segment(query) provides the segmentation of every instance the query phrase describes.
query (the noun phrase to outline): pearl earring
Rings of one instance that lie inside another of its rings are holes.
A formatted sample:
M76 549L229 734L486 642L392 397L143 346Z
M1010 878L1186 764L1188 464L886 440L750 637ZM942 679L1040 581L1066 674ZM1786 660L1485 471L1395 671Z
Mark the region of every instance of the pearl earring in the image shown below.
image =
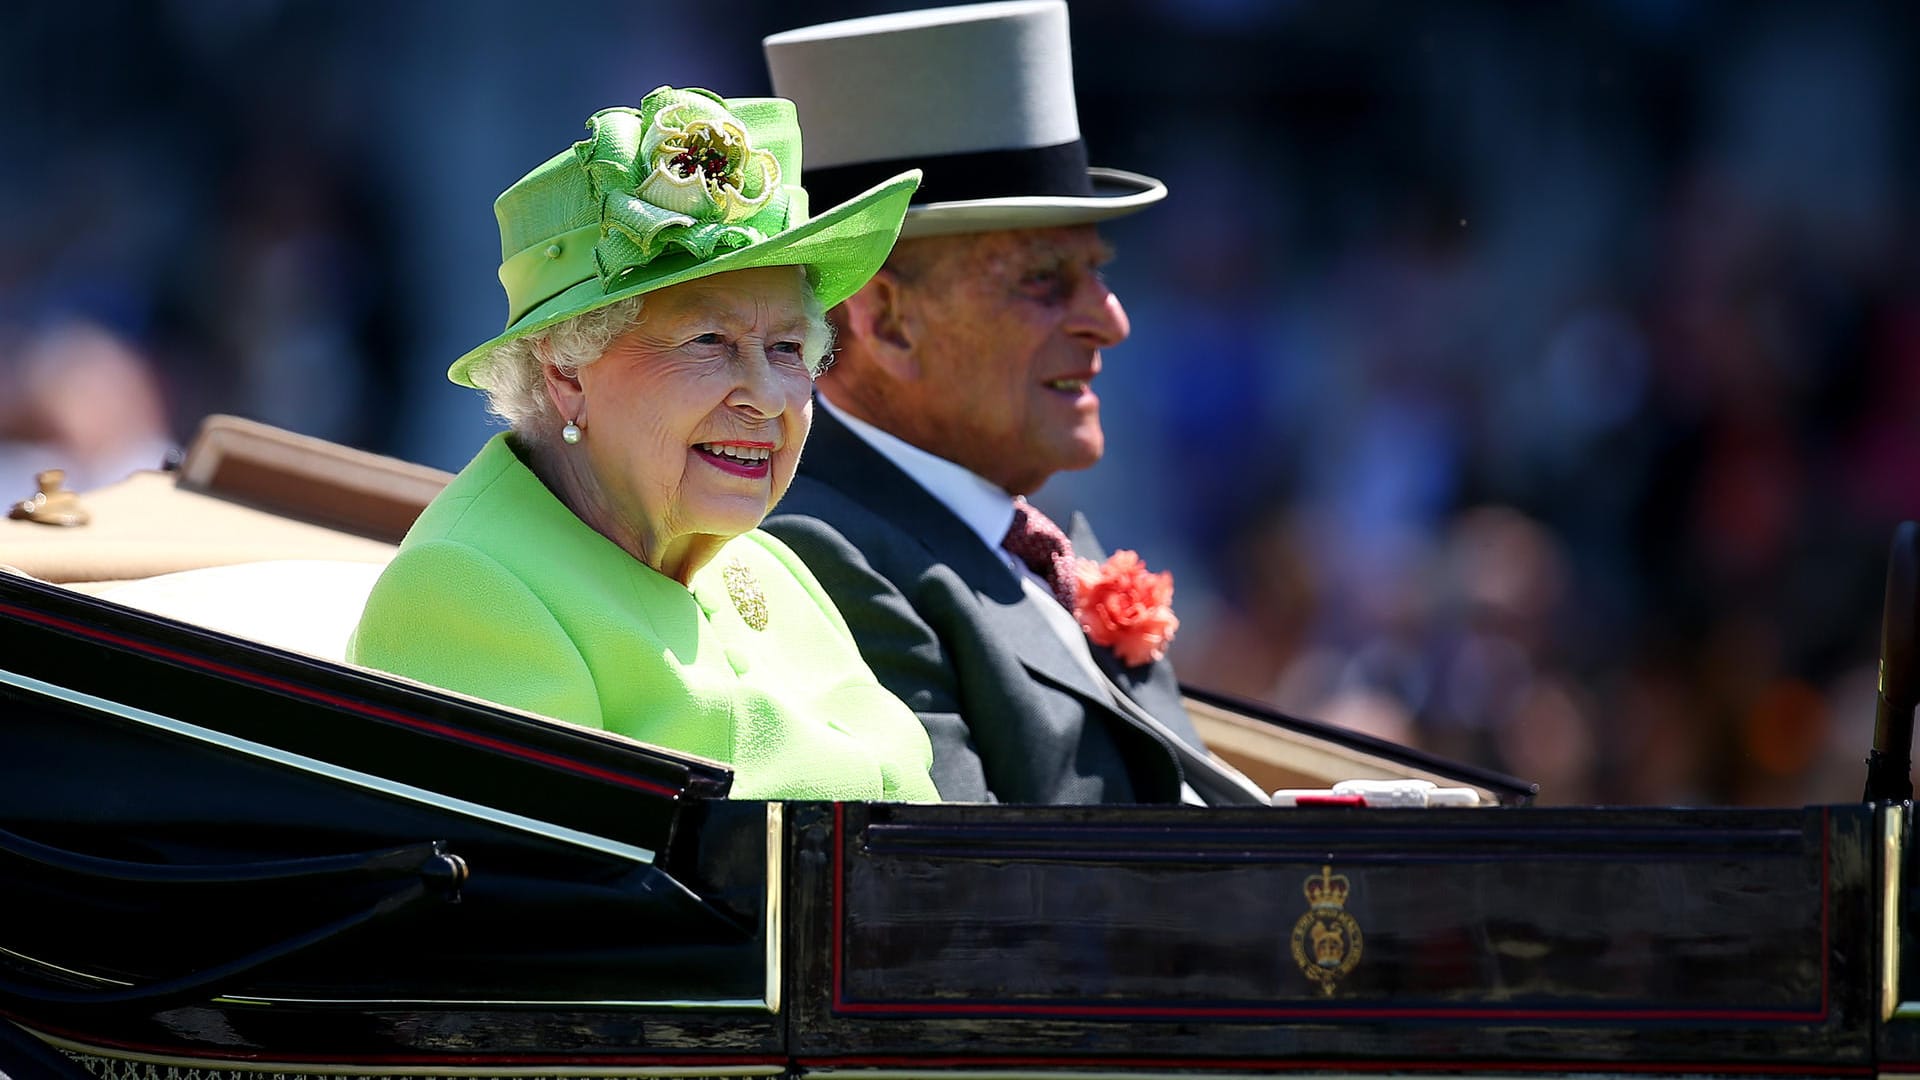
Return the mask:
M582 430L575 421L569 420L562 429L561 436L565 443L571 445L578 444L582 437Z

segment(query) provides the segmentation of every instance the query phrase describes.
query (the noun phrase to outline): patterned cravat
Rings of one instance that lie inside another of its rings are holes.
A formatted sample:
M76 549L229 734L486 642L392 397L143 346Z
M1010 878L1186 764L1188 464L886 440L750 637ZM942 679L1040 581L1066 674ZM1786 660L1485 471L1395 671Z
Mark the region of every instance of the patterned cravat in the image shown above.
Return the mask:
M1061 604L1071 612L1074 608L1076 581L1073 571L1074 561L1070 541L1057 525L1023 498L1016 497L1014 504L1014 519L1001 545L1048 584Z

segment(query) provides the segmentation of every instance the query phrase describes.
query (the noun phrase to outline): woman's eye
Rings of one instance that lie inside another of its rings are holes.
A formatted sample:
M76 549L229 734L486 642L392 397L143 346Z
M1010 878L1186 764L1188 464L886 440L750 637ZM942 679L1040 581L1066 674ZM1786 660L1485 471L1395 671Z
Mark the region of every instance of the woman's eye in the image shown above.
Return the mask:
M803 352L803 343L799 341L781 341L773 344L770 351L784 355L797 356Z
M725 339L720 333L710 332L696 336L691 340L691 344L711 346L723 344Z

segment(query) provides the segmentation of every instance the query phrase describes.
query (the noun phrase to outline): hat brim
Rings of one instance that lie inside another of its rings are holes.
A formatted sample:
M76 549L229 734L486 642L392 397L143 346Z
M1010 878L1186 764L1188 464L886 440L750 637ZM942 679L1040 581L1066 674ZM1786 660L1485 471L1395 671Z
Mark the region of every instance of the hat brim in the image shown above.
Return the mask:
M1121 170L1095 167L1087 169L1093 196L1026 196L929 203L911 206L899 236L900 240L1006 229L1029 229L1094 223L1134 213L1165 198L1168 190L1159 179Z
M690 254L662 255L640 271L642 279L606 292L597 277L583 281L536 305L500 335L467 352L450 366L447 377L458 385L484 390L469 378L472 367L496 347L624 299L721 273L770 266L791 265L807 267L817 300L828 309L855 293L880 269L898 237L910 199L920 180L920 170L907 170L797 226L758 243L700 261Z

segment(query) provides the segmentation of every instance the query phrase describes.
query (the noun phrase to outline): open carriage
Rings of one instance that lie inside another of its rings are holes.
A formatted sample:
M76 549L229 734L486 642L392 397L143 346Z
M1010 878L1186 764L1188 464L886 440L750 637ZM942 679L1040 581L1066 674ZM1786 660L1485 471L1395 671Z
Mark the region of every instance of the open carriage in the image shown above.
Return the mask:
M1920 992L1903 972L1909 809L1897 800L1793 810L1536 809L1526 784L1195 691L1189 703L1213 748L1267 787L1323 787L1342 778L1413 778L1471 790L1478 809L934 806L730 802L725 767L341 664L337 653L372 575L445 475L237 421L214 420L177 470L140 475L84 499L85 527L4 522L0 579L0 1017L0 1071L14 1077L195 1075L860 1076L1519 1074L1850 1076L1920 1072ZM51 492L38 511L76 510Z

